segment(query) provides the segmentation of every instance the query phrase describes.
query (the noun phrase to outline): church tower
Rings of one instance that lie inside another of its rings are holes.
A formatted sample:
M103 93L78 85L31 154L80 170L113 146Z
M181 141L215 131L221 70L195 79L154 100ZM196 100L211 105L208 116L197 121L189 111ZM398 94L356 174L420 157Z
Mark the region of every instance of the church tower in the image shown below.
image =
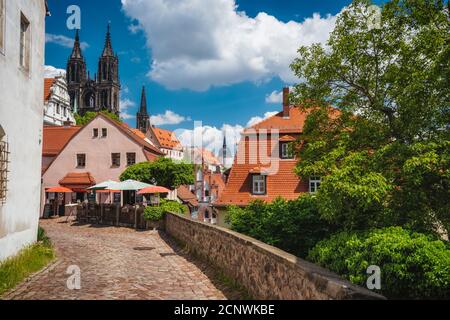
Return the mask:
M138 113L136 118L137 120L136 128L138 129L145 134L148 130L150 125L150 119L149 115L147 111L147 105L145 87L144 85L142 89L141 100L140 109Z
M82 88L87 80L86 75L86 64L82 52L80 44L79 33L78 28L76 31L74 45L73 49L68 61L67 66L66 74L68 87L68 91L70 98L70 105L73 112L78 112L81 106L82 94Z
M98 107L99 110L107 110L118 115L120 114L119 105L120 81L119 78L119 60L117 54L114 53L112 46L111 40L110 25L108 24L104 48L101 57L99 58L96 90Z

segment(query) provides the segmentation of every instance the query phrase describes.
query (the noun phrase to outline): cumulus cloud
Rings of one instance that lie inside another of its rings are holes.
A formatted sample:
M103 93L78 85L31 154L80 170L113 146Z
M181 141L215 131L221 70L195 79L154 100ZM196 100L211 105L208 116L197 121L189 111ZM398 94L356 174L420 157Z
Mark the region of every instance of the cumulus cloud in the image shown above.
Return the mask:
M251 127L262 121L275 115L279 113L279 111L275 111L271 112L266 112L263 117L256 116L251 118L247 124L247 127Z
M202 125L201 123L196 123L194 129L180 129L175 131L175 133L182 145L188 147L196 147L205 148L211 151L215 155L220 157L222 153L224 137L226 137L228 154L227 165L230 165L233 159L235 153L236 147L239 142L241 137L241 133L244 129L241 125L235 125L225 124L220 128L213 126Z
M335 25L336 17L329 15L322 17L317 13L301 22L291 21L285 23L262 11L254 17L250 17L244 12L238 10L235 0L209 0L207 6L203 0L168 1L164 0L121 0L125 14L133 20L130 28L131 32L143 31L147 38L147 46L151 49L153 61L149 75L153 80L171 89L185 88L202 92L213 86L229 85L245 81L259 82L278 77L287 83L293 83L298 80L291 71L289 65L297 55L298 46L325 42Z
M66 70L57 68L53 66L49 66L47 65L45 66L44 67L44 78L54 78L57 76L65 76L66 74Z
M178 114L170 110L168 110L163 114L155 115L150 117L150 122L151 120L152 125L160 126L165 125L176 125L186 121L191 121L190 117L185 117Z
M273 91L271 94L267 95L266 94L265 102L271 104L281 104L283 100L283 92L281 91Z
M121 99L120 102L120 116L122 119L127 120L133 119L136 117L130 113L130 108L133 108L137 105L132 100L128 99Z
M68 37L63 35L59 35L47 33L45 36L45 42L48 43L53 43L61 46L67 48L73 48L74 43L74 39ZM81 49L86 50L89 46L89 44L85 42L81 42L80 45Z

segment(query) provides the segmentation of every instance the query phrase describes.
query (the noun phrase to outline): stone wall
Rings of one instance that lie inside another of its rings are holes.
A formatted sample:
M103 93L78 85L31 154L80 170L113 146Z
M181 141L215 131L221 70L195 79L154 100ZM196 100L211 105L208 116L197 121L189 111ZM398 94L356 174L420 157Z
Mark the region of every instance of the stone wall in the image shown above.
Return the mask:
M314 299L385 299L383 297L363 288L354 285L340 278L335 274L269 245L230 230L190 219L186 217L170 213L166 215L166 233L184 244L191 250L207 260L213 265L245 287L254 299L274 299L291 300Z

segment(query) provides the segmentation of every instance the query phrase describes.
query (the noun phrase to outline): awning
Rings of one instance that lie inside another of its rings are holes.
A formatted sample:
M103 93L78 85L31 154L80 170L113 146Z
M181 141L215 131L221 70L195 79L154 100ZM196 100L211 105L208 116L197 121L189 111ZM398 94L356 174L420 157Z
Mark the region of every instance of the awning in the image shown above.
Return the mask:
M256 174L267 175L269 170L268 168L258 167L256 167L252 169L248 172L251 174Z
M68 173L63 179L59 181L59 184L68 188L73 189L84 190L94 185L95 185L95 180L88 171L84 173Z
M289 135L284 135L286 136L282 136L279 141L282 142L293 142L297 140L293 137Z
M107 194L110 193L119 193L122 191L116 190L96 190L96 193L103 193L101 194L105 193Z
M65 187L57 186L58 187L54 187L46 188L46 192L51 193L72 193L73 191L74 190Z

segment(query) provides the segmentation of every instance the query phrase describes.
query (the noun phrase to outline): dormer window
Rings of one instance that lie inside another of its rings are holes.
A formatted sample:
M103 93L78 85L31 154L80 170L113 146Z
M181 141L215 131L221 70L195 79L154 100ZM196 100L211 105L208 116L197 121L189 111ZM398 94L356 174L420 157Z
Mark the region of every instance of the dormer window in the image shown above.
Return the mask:
M255 195L265 195L266 193L266 176L264 175L253 175L252 178L252 194Z
M280 158L283 159L294 159L294 156L292 150L291 143L287 142L281 142L280 145Z

